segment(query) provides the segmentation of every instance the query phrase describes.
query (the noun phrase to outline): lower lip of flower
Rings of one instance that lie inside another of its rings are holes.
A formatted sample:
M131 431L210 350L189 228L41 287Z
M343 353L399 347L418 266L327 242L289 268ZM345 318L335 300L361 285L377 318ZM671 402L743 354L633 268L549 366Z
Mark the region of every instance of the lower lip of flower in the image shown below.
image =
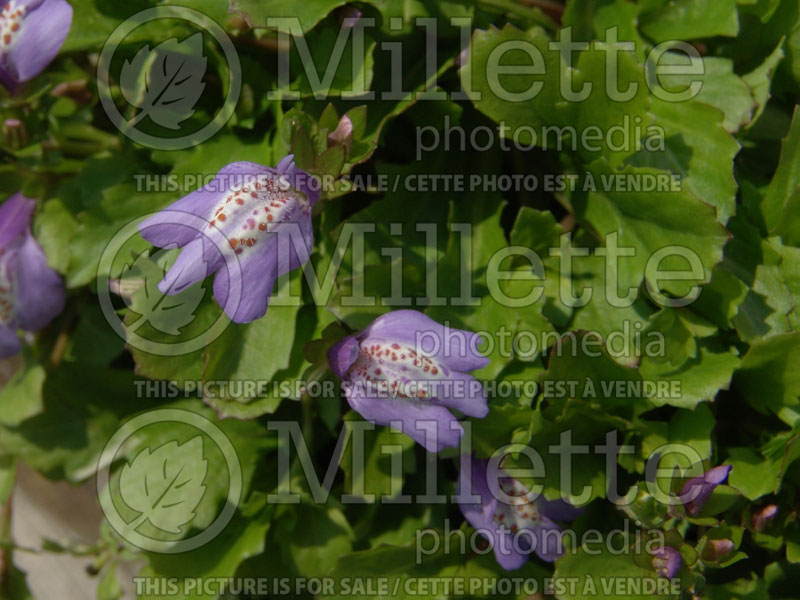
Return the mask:
M300 201L299 195L276 179L263 178L258 181L229 192L213 209L208 228L216 227L228 238L231 247L238 255L257 245L279 223L287 221L292 210Z
M519 481L506 479L500 481L500 488L505 494L514 500L509 504L499 501L492 516L492 520L499 528L509 530L514 533L521 529L532 529L539 520L539 515L532 502L528 499L529 491Z
M432 397L431 391L426 388L426 383L445 380L450 372L436 361L415 351L412 347L406 344L395 342L366 340L360 347L358 357L349 370L347 376L351 379L359 380L386 389L392 396L412 399L427 399Z

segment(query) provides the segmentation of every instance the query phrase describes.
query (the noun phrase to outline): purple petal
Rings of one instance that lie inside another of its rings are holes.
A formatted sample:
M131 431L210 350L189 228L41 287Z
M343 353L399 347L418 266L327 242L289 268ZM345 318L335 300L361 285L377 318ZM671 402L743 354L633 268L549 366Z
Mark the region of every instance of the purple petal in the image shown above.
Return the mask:
M5 201L0 207L0 248L6 247L24 233L29 228L33 211L35 207L35 201L25 197L20 193L16 193Z
M498 563L504 570L509 571L520 569L529 559L529 551L522 550L519 540L515 546L512 534L507 530L496 529L495 534L495 539L493 543L495 557Z
M702 476L689 479L683 486L680 492L680 498L685 504L687 511L690 515L697 515L701 510L710 497L717 485L725 482L731 469L731 465L725 465L712 468L705 472Z
M175 261L158 286L160 292L167 295L177 295L193 285L205 279L220 266L222 258L219 252L211 243L207 243L207 238L203 237L194 240L184 247Z
M651 563L656 572L662 577L672 579L680 569L682 564L682 557L678 550L667 545L656 550L652 553L653 557Z
M302 266L308 259L313 248L313 229L310 215L297 205L286 222L280 223L264 242L257 245L248 253L235 260L239 255L231 253L223 266L218 270L214 283L214 294L217 300L231 320L238 323L248 323L262 317L266 314L269 299L276 280L282 275ZM240 290L240 299L236 301L236 292L231 293L232 283L235 290Z
M447 380L432 387L436 403L459 411L467 415L478 418L482 418L488 415L489 411L488 403L485 392L481 383L470 375L452 371L449 375Z
M139 229L142 237L155 246L162 248L169 248L185 246L202 232L197 228L208 221L216 204L241 182L246 176L257 177L277 171L252 162L241 161L232 163L221 169L209 184L187 195L141 223ZM197 218L203 219L199 224Z
M358 356L360 345L355 336L348 336L335 344L328 350L327 357L331 369L338 377L343 378L345 374L356 360Z
M565 550L562 538L562 531L559 526L546 517L540 514L540 519L539 526L533 529L533 535L536 539L536 543L533 549L539 558L547 562L553 562L563 554Z
M46 256L31 233L27 232L17 253L18 266L17 273L17 320L20 328L29 331L37 331L45 326L62 311L65 301L64 287L60 277L55 271L48 267Z
M485 527L491 523L491 515L498 500L492 496L488 485L487 474L488 460L462 455L460 465L458 488L460 497L478 496L479 500L477 504L459 502L463 512L476 510L479 514L475 521Z
M29 0L16 3L17 8L22 8L25 14L18 22L19 28L16 34L10 34L10 45L7 49L0 45L0 80L13 90L18 83L27 81L41 73L57 54L67 36L72 20L72 7L64 0Z
M536 500L536 507L540 512L550 519L557 521L572 521L579 517L583 513L585 509L576 507L569 503L563 500L554 500L550 501L541 497Z
M706 482L715 486L723 483L727 480L729 473L732 469L732 465L721 465L713 468L707 471L703 476Z
M477 333L446 327L436 322L422 312L411 310L397 310L389 313L378 318L361 333L359 339L363 340L369 337L391 339L409 344L425 355L442 363L456 371L465 372L485 367L489 363L488 359L480 354L477 349L481 339Z
M401 431L431 452L437 452L446 447L457 447L464 430L453 415L443 407L388 397L382 398L366 396L364 387L358 385L346 388L346 394L349 405L367 420L386 427L392 421L399 421L403 424ZM433 427L436 433L434 438Z
M19 353L21 346L18 335L16 330L0 324L0 359L8 358Z

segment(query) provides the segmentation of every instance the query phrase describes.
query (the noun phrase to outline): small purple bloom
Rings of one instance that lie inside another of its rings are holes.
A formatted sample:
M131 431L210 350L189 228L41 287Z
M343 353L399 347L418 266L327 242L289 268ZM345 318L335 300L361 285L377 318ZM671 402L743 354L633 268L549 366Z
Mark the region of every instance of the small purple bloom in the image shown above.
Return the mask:
M672 579L677 574L681 567L682 563L682 557L680 553L677 549L668 546L664 546L652 552L652 557L651 564L659 576L669 579Z
M309 175L294 166L293 157L289 154L274 168L247 162L237 162L224 167L208 185L186 196L143 222L139 227L142 237L157 247L166 248L181 247L182 251L158 287L163 294L176 295L215 272L213 294L231 320L238 323L248 323L265 315L275 281L280 276L301 266L308 260L313 246L312 207L319 199L319 191L312 183Z
M492 469L488 460L462 456L459 483L460 496L474 495L480 499L477 503L460 502L460 507L467 521L478 531L489 539L498 562L506 571L520 569L534 551L543 561L552 562L564 553L562 531L555 521L572 521L583 511L561 500L548 501L541 497L532 498L529 490L521 483L498 468ZM498 485L494 494L490 485L490 479Z
M489 361L477 351L481 336L472 332L453 329L439 324L420 312L412 310L399 310L381 316L360 333L342 339L329 350L328 357L331 368L343 381L346 397L351 407L369 421L382 425L399 424L403 432L432 452L458 445L464 430L449 409L455 409L467 415L482 418L488 414L488 404L482 384L466 372L485 367Z
M735 544L732 540L723 538L724 539L710 539L703 550L703 558L708 561L715 562L717 561L734 550Z
M19 353L20 345L17 330L36 331L47 325L62 309L65 301L63 284L57 273L48 267L45 254L31 233L30 226L35 201L17 193L0 205L0 359Z
M725 465L712 468L705 472L702 476L689 479L683 486L679 496L681 500L685 504L688 514L693 516L698 514L710 497L714 489L719 485L725 482L732 467L729 465Z
M336 129L327 135L327 141L329 146L339 144L344 146L349 151L352 144L353 130L353 124L351 119L347 115L343 115L340 119Z
M351 28L355 26L358 21L362 18L363 14L359 9L351 5L346 5L339 10L339 19L343 28Z
M779 511L779 506L771 503L752 515L751 519L754 530L759 533L763 532L766 528L769 522L776 517Z
M71 25L73 9L66 0L8 0L0 12L0 81L7 89L14 91L20 84L37 76L55 57L65 40Z

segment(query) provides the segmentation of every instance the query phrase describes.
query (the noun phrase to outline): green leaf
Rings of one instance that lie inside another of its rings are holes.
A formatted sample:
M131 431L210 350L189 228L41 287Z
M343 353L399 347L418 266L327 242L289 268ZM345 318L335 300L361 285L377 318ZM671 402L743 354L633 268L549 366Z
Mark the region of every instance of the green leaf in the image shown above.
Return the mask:
M637 287L644 278L652 291L660 287L646 275L645 268L650 258L658 251L668 247L690 250L699 260L703 268L699 281L662 280L660 289L679 297L686 297L693 286L709 281L713 266L722 259L722 249L728 238L727 232L717 221L713 207L698 200L685 191L665 191L641 192L620 190L615 182L617 175L632 181L645 176L655 177L664 173L653 169L628 167L616 172L604 161L595 161L590 167L598 191L589 193L585 201L575 202L576 214L590 223L602 237L619 232L619 245L635 248L635 256L622 259L628 268L620 271L619 286ZM683 256L672 255L661 261L660 268L667 271L687 271L687 261ZM646 220L641 218L642 213L649 216Z
M176 578L182 581L200 578L219 581L233 577L241 563L247 558L261 554L264 550L264 539L269 526L272 508L264 508L265 498L258 494L241 508L223 531L210 542L195 550L179 554L147 554L150 563L139 574L143 577L153 577ZM187 590L180 585L178 593L172 596L178 600L190 599L214 600L219 597L216 591L202 587L195 590ZM152 594L145 589L145 593L139 597L145 600L157 600L163 597L161 593Z
M762 454L751 448L745 447L728 448L729 457L726 463L732 466L729 476L729 485L738 490L749 500L755 500L765 495L775 492L780 483L781 473L781 462L774 462L767 459Z
M771 411L791 425L799 420L798 407L800 403L800 371L796 367L800 358L800 333L789 333L771 337L754 343L743 359L740 367L736 372L734 381L736 387L753 407L761 412Z
M569 586L558 595L564 600L586 600L602 597L609 600L629 600L651 598L658 588L659 580L654 571L648 572L636 565L628 554L612 555L606 550L599 554L589 554L582 549L577 552L567 554L557 561L554 578L573 578L577 585ZM664 598L675 598L676 596L661 591L658 595ZM616 581L623 582L622 591L617 590Z
M302 525L291 531L281 528L280 539L300 575L308 577L316 577L327 575L335 565L339 557L351 553L354 534L342 511L338 508L310 505L302 505L296 508L296 517Z
M666 362L657 362L646 356L642 361L640 372L645 379L655 383L657 392L652 400L655 405L668 405L686 408L693 408L700 402L713 401L718 392L729 387L734 371L739 365L741 361L737 354L729 349L710 344L701 343L698 347L697 356L686 361L677 368ZM664 387L658 386L665 383Z
M44 367L33 362L33 356L27 356L23 365L4 386L0 386L0 424L12 426L16 426L27 419L41 413L44 407L42 398L43 386L46 376Z
M630 164L664 169L680 176L681 189L692 194L696 198L712 205L717 209L717 218L724 225L735 212L736 196L738 187L733 172L733 162L740 149L739 143L723 128L722 116L718 110L698 102L669 103L653 98L652 112L666 133L665 151L641 151L630 159Z
M649 101L643 68L630 53L620 52L618 76L615 82L618 90L628 90L631 85L637 86L633 96L624 100L608 102L607 82L603 76L607 45L597 42L591 48L580 53L571 68L567 69L559 53L549 48L550 38L539 28L526 33L507 24L501 29L476 30L471 41L472 61L460 69L461 83L481 96L471 98L476 108L494 120L510 128L511 136L521 144L544 144L542 128L547 125L561 126L563 134L561 141L567 149L574 143L587 160L600 155L615 159L631 154L636 148L612 149L608 136L597 142L598 152L578 142L589 127L598 128L605 134L612 128L635 122L645 131L651 119L648 114ZM543 58L543 64L536 74L497 74L497 65L488 61L500 60L499 65L505 68L523 67L530 71L533 65L531 55L520 49L531 43ZM580 91L585 83L591 85L591 93L580 102L566 102L559 91L559 81L571 76L573 88ZM497 53L496 49L502 46L508 50ZM551 148L554 142L551 138L548 142ZM538 138L533 139L532 130ZM579 138L571 141L570 136Z
M283 396L282 390L273 384L300 378L307 364L302 353L302 344L295 344L295 340L307 340L316 327L316 315L313 309L304 310L305 318L297 318L301 313L301 306L282 306L274 301L264 317L248 324L231 324L220 337L211 343L204 352L203 380L214 382L231 382L229 389L217 389L203 398L223 417L253 418L276 410ZM288 279L273 297L278 296L292 284ZM288 396L297 399L293 389Z
M800 109L796 108L793 117L791 128L783 143L780 160L777 171L771 181L762 205L762 209L767 227L771 233L781 235L786 244L800 245L800 177Z
M700 82L699 92L692 100L710 105L724 114L723 126L729 132L734 133L747 123L751 122L755 101L750 87L745 80L734 73L732 60L720 57L688 57L685 53L667 52L659 59L659 66L678 65L685 68L687 72L694 72L698 74L659 74L658 81L666 91L676 93L686 89L694 82ZM678 103L683 107L684 103Z
M393 498L401 493L403 481L403 473L412 470L414 441L406 435L395 432L386 426L364 431L364 461L355 472L353 468L353 447L354 441L352 436L342 455L340 466L346 477L345 486L347 493L363 498L365 495L372 494L377 502L385 502L384 498ZM360 420L352 411L344 416L344 427L352 429L352 422ZM398 478L392 468L392 460L402 460L403 468Z
M739 31L739 23L736 0L662 0L652 3L640 16L640 27L644 34L656 43L674 40L691 40L716 36L736 36Z
M743 81L750 86L753 96L756 102L756 109L750 125L754 124L763 113L771 96L771 87L774 75L778 67L785 55L783 50L784 40L782 39L775 49L762 64L742 77ZM779 2L774 2L776 9Z
M334 9L345 4L347 0L307 0L292 7L292 11L287 11L285 3L280 0L231 0L229 11L241 14L253 28L266 28L268 17L297 17L302 27L303 32L307 32L328 15ZM284 31L290 31L286 28L278 28Z

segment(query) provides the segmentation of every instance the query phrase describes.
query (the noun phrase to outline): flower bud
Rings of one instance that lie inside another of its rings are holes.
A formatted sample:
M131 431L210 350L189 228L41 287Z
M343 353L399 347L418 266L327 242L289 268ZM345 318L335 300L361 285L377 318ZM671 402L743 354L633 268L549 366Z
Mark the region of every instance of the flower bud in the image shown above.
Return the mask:
M4 121L2 126L3 142L5 146L14 150L18 150L26 146L29 141L29 137L27 129L24 123L18 119L10 118Z
M736 547L733 541L729 539L713 539L708 541L703 551L703 559L710 562L716 562L724 556L731 552Z
M779 507L774 504L770 504L760 510L751 516L751 522L754 530L760 533L764 531L769 523L779 513Z
M340 119L336 129L327 136L328 147L338 144L343 145L349 153L352 142L353 130L353 124L350 118L346 114Z

